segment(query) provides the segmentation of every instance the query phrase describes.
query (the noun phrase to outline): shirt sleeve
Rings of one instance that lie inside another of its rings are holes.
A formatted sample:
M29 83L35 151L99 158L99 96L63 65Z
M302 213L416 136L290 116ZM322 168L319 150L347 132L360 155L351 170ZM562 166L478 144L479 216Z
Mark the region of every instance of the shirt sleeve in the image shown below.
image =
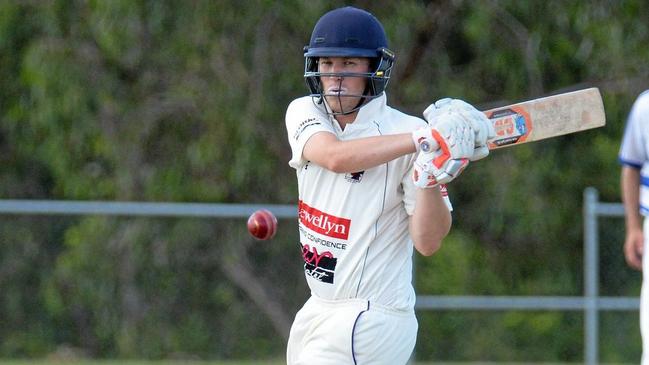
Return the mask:
M307 161L303 158L302 153L305 145L309 138L318 132L329 132L335 134L326 114L315 106L310 97L304 97L293 101L288 107L285 120L288 136L289 143L291 148L292 154L289 165L297 170L301 168Z
M620 164L640 169L642 166L643 162L647 160L646 143L646 135L644 130L649 122L649 118L647 114L649 113L649 92L644 92L636 101L633 106L626 121L626 125L618 157Z

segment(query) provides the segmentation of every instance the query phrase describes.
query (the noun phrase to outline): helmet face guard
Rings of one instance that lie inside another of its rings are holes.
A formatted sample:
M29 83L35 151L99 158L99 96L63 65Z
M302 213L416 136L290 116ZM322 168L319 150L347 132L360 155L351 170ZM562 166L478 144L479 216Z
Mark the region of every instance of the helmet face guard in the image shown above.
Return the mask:
M305 66L304 77L311 96L321 104L327 96L340 98L347 97L361 98L359 103L354 109L337 112L327 111L331 114L349 114L363 106L365 102L381 95L387 86L395 59L394 53L387 48L387 40L382 25L373 15L363 10L351 7L347 7L333 10L322 16L316 25L312 34L310 44L304 48ZM357 57L370 59L370 71L366 73L319 73L318 62L319 57ZM362 95L325 94L320 78L333 76L342 78L349 77L362 77L368 80L366 88Z

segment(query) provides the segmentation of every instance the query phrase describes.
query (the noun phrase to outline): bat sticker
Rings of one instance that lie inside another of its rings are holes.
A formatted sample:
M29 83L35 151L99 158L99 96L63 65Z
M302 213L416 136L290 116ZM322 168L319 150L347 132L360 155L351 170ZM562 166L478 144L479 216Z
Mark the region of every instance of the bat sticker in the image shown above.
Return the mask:
M532 130L532 125L530 116L523 108L517 107L509 107L497 110L490 112L487 116L491 121L495 129L496 137L493 141L489 142L490 147L499 147L524 142L530 134Z

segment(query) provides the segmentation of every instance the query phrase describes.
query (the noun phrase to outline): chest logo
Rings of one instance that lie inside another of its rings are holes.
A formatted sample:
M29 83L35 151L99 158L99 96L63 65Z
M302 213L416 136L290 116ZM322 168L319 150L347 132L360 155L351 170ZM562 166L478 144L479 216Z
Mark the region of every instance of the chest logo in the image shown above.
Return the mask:
M346 173L345 178L348 182L353 183L360 183L364 174L365 171L362 171L358 172Z

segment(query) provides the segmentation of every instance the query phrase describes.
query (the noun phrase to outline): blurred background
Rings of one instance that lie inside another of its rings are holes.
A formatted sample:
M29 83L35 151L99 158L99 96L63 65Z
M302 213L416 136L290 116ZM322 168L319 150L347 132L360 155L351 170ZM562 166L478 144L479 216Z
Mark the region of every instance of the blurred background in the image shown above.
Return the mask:
M297 204L295 172L287 165L290 154L283 117L289 101L305 94L303 49L319 16L337 6L354 5L370 11L383 23L398 61L387 91L389 104L416 116L429 104L442 97L461 98L483 109L579 88L599 87L604 98L608 124L604 128L497 151L472 166L448 188L454 207L454 226L442 249L431 258L416 257L416 288L419 294L580 296L583 292L582 193L586 186L596 187L603 201L619 202L619 169L617 153L627 114L635 97L649 86L649 4L641 0L611 1L413 1L323 1L319 0L183 1L106 0L26 1L0 0L0 199L18 199L281 204ZM270 242L253 241L245 230L245 219L168 218L0 214L0 358L47 358L59 356L110 359L282 360L290 322L308 294L303 275L295 219L281 219L278 235ZM418 361L577 362L583 361L583 314L579 312L518 311L421 311L417 356ZM600 229L600 294L612 296L638 296L641 274L626 267L622 254L623 219L603 219ZM599 340L601 361L639 363L641 349L637 312L603 312Z

